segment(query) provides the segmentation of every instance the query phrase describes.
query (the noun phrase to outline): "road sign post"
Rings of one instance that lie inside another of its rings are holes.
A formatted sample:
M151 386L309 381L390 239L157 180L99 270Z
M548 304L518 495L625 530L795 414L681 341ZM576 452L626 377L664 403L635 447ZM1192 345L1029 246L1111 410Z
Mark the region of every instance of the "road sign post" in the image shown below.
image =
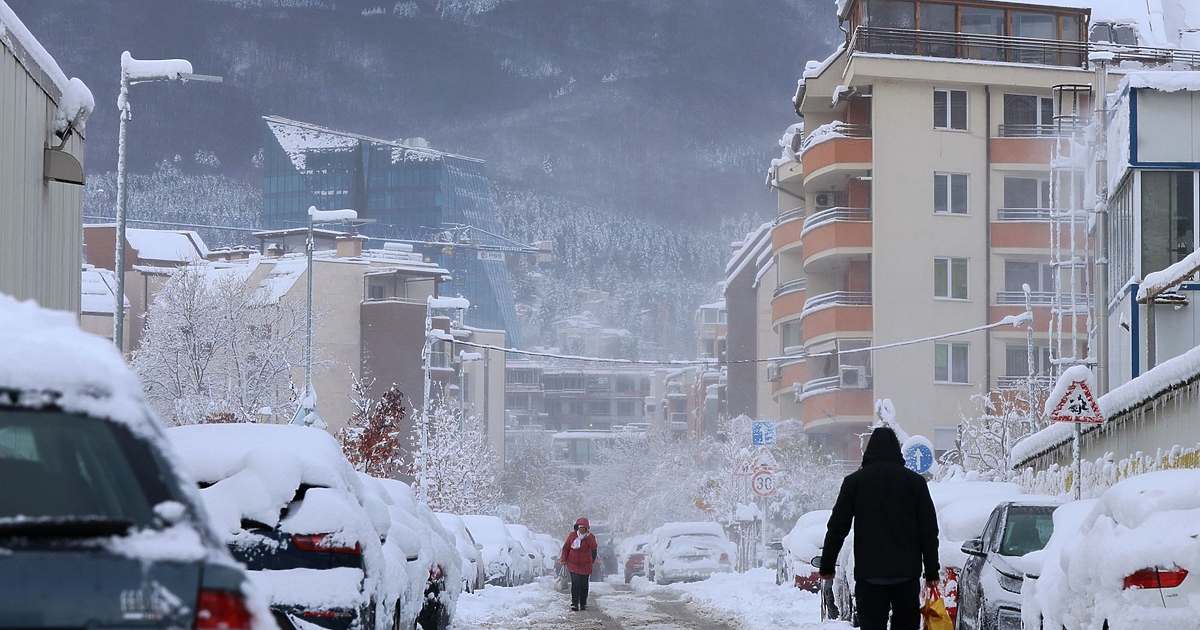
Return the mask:
M776 443L775 422L771 421L754 421L751 428L752 446L774 446Z
M1086 366L1079 365L1068 368L1061 374L1043 409L1053 422L1070 422L1074 424L1073 461L1073 495L1076 500L1080 499L1082 494L1082 478L1080 445L1083 424L1101 424L1106 420L1092 392L1094 388L1094 376L1092 370Z
M764 497L769 497L774 494L776 490L774 473L770 470L760 470L754 474L751 480L751 489L757 496Z

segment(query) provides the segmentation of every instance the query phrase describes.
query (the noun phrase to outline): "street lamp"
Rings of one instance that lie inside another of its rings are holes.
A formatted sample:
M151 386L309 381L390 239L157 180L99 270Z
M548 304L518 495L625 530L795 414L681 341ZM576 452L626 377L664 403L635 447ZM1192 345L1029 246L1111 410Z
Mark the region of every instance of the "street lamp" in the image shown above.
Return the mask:
M129 86L142 83L172 81L177 80L184 81L221 82L223 77L193 74L191 62L180 59L152 60L136 60L126 50L121 56L121 75L120 92L117 104L120 116L117 176L117 232L115 240L115 272L117 284L115 295L114 343L123 354L125 264L127 180L126 155L127 122L131 119L131 109L129 97Z
M426 484L428 465L428 431L431 389L431 363L433 347L438 342L454 342L454 336L432 326L433 311L451 309L458 311L460 323L462 319L462 314L470 307L470 303L466 298L458 297L451 298L435 297L431 295L427 297L427 306L425 324L425 341L422 352L422 358L424 375L423 383L422 413L421 422L417 425L419 438L420 450L419 468L417 472L418 498L421 503L428 503L428 494Z
M312 384L312 326L313 310L312 306L313 288L313 275L312 270L314 246L314 223L358 222L357 211L350 209L321 211L312 205L308 210L308 223L306 245L307 260L306 265L307 287L306 314L305 377L305 393L290 424L316 427L324 430L327 426L316 410L316 394Z

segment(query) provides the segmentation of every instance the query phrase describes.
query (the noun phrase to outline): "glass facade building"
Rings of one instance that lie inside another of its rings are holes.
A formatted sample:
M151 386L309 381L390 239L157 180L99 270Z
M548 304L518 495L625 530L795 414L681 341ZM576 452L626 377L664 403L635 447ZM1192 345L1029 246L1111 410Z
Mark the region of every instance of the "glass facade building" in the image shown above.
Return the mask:
M521 344L513 290L505 255L473 247L511 245L498 235L501 230L490 194L484 161L335 130L273 116L266 116L262 225L265 230L307 226L307 208L330 209L349 208L376 222L362 227L360 232L374 238L438 242L434 245L413 245L430 260L451 271L453 279L441 286L441 295L466 297L471 304L464 323L471 326L505 331L509 346Z

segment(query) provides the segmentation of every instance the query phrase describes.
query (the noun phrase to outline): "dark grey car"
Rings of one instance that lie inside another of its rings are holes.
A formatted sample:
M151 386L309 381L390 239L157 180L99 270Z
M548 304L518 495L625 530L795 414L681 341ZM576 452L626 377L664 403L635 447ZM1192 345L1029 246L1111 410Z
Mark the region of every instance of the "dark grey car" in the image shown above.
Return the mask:
M253 610L265 610L249 603L243 590L247 578L213 533L161 448L161 434L147 410L141 425L65 410L58 404L62 392L0 389L0 586L0 628L96 628L187 629L272 627L270 619L256 618ZM106 391L70 395L104 397Z
M1015 559L1028 553L1044 549L1053 531L1053 513L1060 503L1047 501L1011 501L1000 503L991 513L981 536L967 541L961 549L969 556L959 575L956 626L957 630L1021 630L1020 593L1025 573L1014 565Z

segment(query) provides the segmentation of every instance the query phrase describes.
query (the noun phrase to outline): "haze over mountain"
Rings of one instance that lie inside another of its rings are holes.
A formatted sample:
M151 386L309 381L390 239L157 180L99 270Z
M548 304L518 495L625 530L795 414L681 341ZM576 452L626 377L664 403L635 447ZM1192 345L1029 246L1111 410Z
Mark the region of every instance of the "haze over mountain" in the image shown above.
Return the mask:
M81 77L93 90L99 106L88 124L86 170L93 175L114 169L116 158L118 59L126 48L137 58L184 57L193 61L196 72L225 76L225 84L141 85L134 88L130 143L132 172L149 173L157 161L172 160L186 173L224 174L257 186L260 180L252 160L264 140L260 115L272 113L383 138L427 137L434 148L487 159L491 176L499 183L637 215L669 219L770 212L772 202L761 182L767 161L778 153L774 141L794 118L787 104L806 59L825 56L838 38L831 0L372 0L10 0L10 5L36 33L69 75Z

